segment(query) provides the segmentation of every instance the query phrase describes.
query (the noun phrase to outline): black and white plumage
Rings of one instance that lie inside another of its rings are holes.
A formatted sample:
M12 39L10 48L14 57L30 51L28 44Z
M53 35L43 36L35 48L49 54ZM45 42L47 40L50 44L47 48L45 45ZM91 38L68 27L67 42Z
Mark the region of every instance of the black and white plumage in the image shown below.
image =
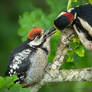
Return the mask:
M18 82L22 84L23 86L23 87L33 84L37 82L43 77L44 71L45 68L47 64L49 51L50 51L49 46L49 42L50 38L48 38L51 33L50 31L50 34L48 30L48 32L45 32L43 33L42 29L38 29L36 28L30 32L29 31L29 35L27 41L24 42L20 45L12 52L10 56L10 60L6 74L6 75L11 76L14 74L16 74L18 76L18 80L14 81L17 82Z
M74 31L75 30L79 37L83 45L88 49L92 49L92 5L90 4L86 4L82 5L72 8L65 12L62 12L54 21L55 28L60 29L58 30L63 30L65 28L71 26L69 27L73 27Z
M14 74L17 74L19 78L19 80L18 78L19 82L23 82L22 81L26 76L26 72L28 69L31 63L30 61L29 63L29 58L28 58L30 55L32 51L36 51L33 49L28 45L26 44L31 41L28 40L24 42L13 51L10 56L10 58L9 62L10 60L9 64L8 69L6 73L6 75L11 76Z

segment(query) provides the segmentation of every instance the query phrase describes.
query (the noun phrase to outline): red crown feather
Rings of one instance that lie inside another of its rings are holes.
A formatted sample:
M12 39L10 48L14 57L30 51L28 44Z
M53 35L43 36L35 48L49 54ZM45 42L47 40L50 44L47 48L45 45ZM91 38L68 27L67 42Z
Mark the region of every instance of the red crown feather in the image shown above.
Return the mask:
M40 34L41 36L42 30L41 28L35 28L31 30L30 30L27 37L28 39L33 40L35 37L36 36Z
M74 17L72 13L71 13L65 12L67 13L62 14L67 17L70 21L71 23L74 19Z

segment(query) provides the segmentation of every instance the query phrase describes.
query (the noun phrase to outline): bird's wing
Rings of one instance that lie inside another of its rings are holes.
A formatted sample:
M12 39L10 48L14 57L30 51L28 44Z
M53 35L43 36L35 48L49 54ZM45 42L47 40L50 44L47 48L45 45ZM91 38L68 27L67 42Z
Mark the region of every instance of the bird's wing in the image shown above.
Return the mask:
M18 77L20 82L23 81L23 80L26 76L26 72L30 66L29 55L30 57L31 50L30 49L26 49L14 55L11 55L10 58L10 62L8 66L8 71L7 69L6 75L10 76L14 74L16 74Z

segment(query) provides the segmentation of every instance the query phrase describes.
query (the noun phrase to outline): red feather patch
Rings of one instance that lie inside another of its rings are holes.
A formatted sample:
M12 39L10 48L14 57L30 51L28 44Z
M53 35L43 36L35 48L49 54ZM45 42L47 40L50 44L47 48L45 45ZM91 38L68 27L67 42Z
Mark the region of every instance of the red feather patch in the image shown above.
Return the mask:
M70 21L71 23L73 21L74 17L72 13L67 13L69 12L62 14L67 17Z
M40 34L41 36L42 30L41 28L35 28L31 30L30 30L27 37L28 39L33 40L35 37L36 36Z

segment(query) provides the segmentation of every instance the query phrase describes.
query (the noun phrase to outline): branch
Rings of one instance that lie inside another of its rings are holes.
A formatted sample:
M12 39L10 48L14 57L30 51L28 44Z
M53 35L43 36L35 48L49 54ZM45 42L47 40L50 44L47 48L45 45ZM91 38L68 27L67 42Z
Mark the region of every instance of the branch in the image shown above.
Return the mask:
M92 81L92 67L90 68L80 69L76 69L64 70L66 69L60 70L60 68L63 64L65 60L64 59L66 55L68 47L69 41L72 37L73 35L73 30L70 28L66 28L68 29L65 29L61 35L61 40L60 44L56 53L56 56L52 63L49 67L47 71L44 75L43 79L37 84L34 84L36 85L30 87L31 92L37 92L40 88L48 83L56 82L71 81Z

